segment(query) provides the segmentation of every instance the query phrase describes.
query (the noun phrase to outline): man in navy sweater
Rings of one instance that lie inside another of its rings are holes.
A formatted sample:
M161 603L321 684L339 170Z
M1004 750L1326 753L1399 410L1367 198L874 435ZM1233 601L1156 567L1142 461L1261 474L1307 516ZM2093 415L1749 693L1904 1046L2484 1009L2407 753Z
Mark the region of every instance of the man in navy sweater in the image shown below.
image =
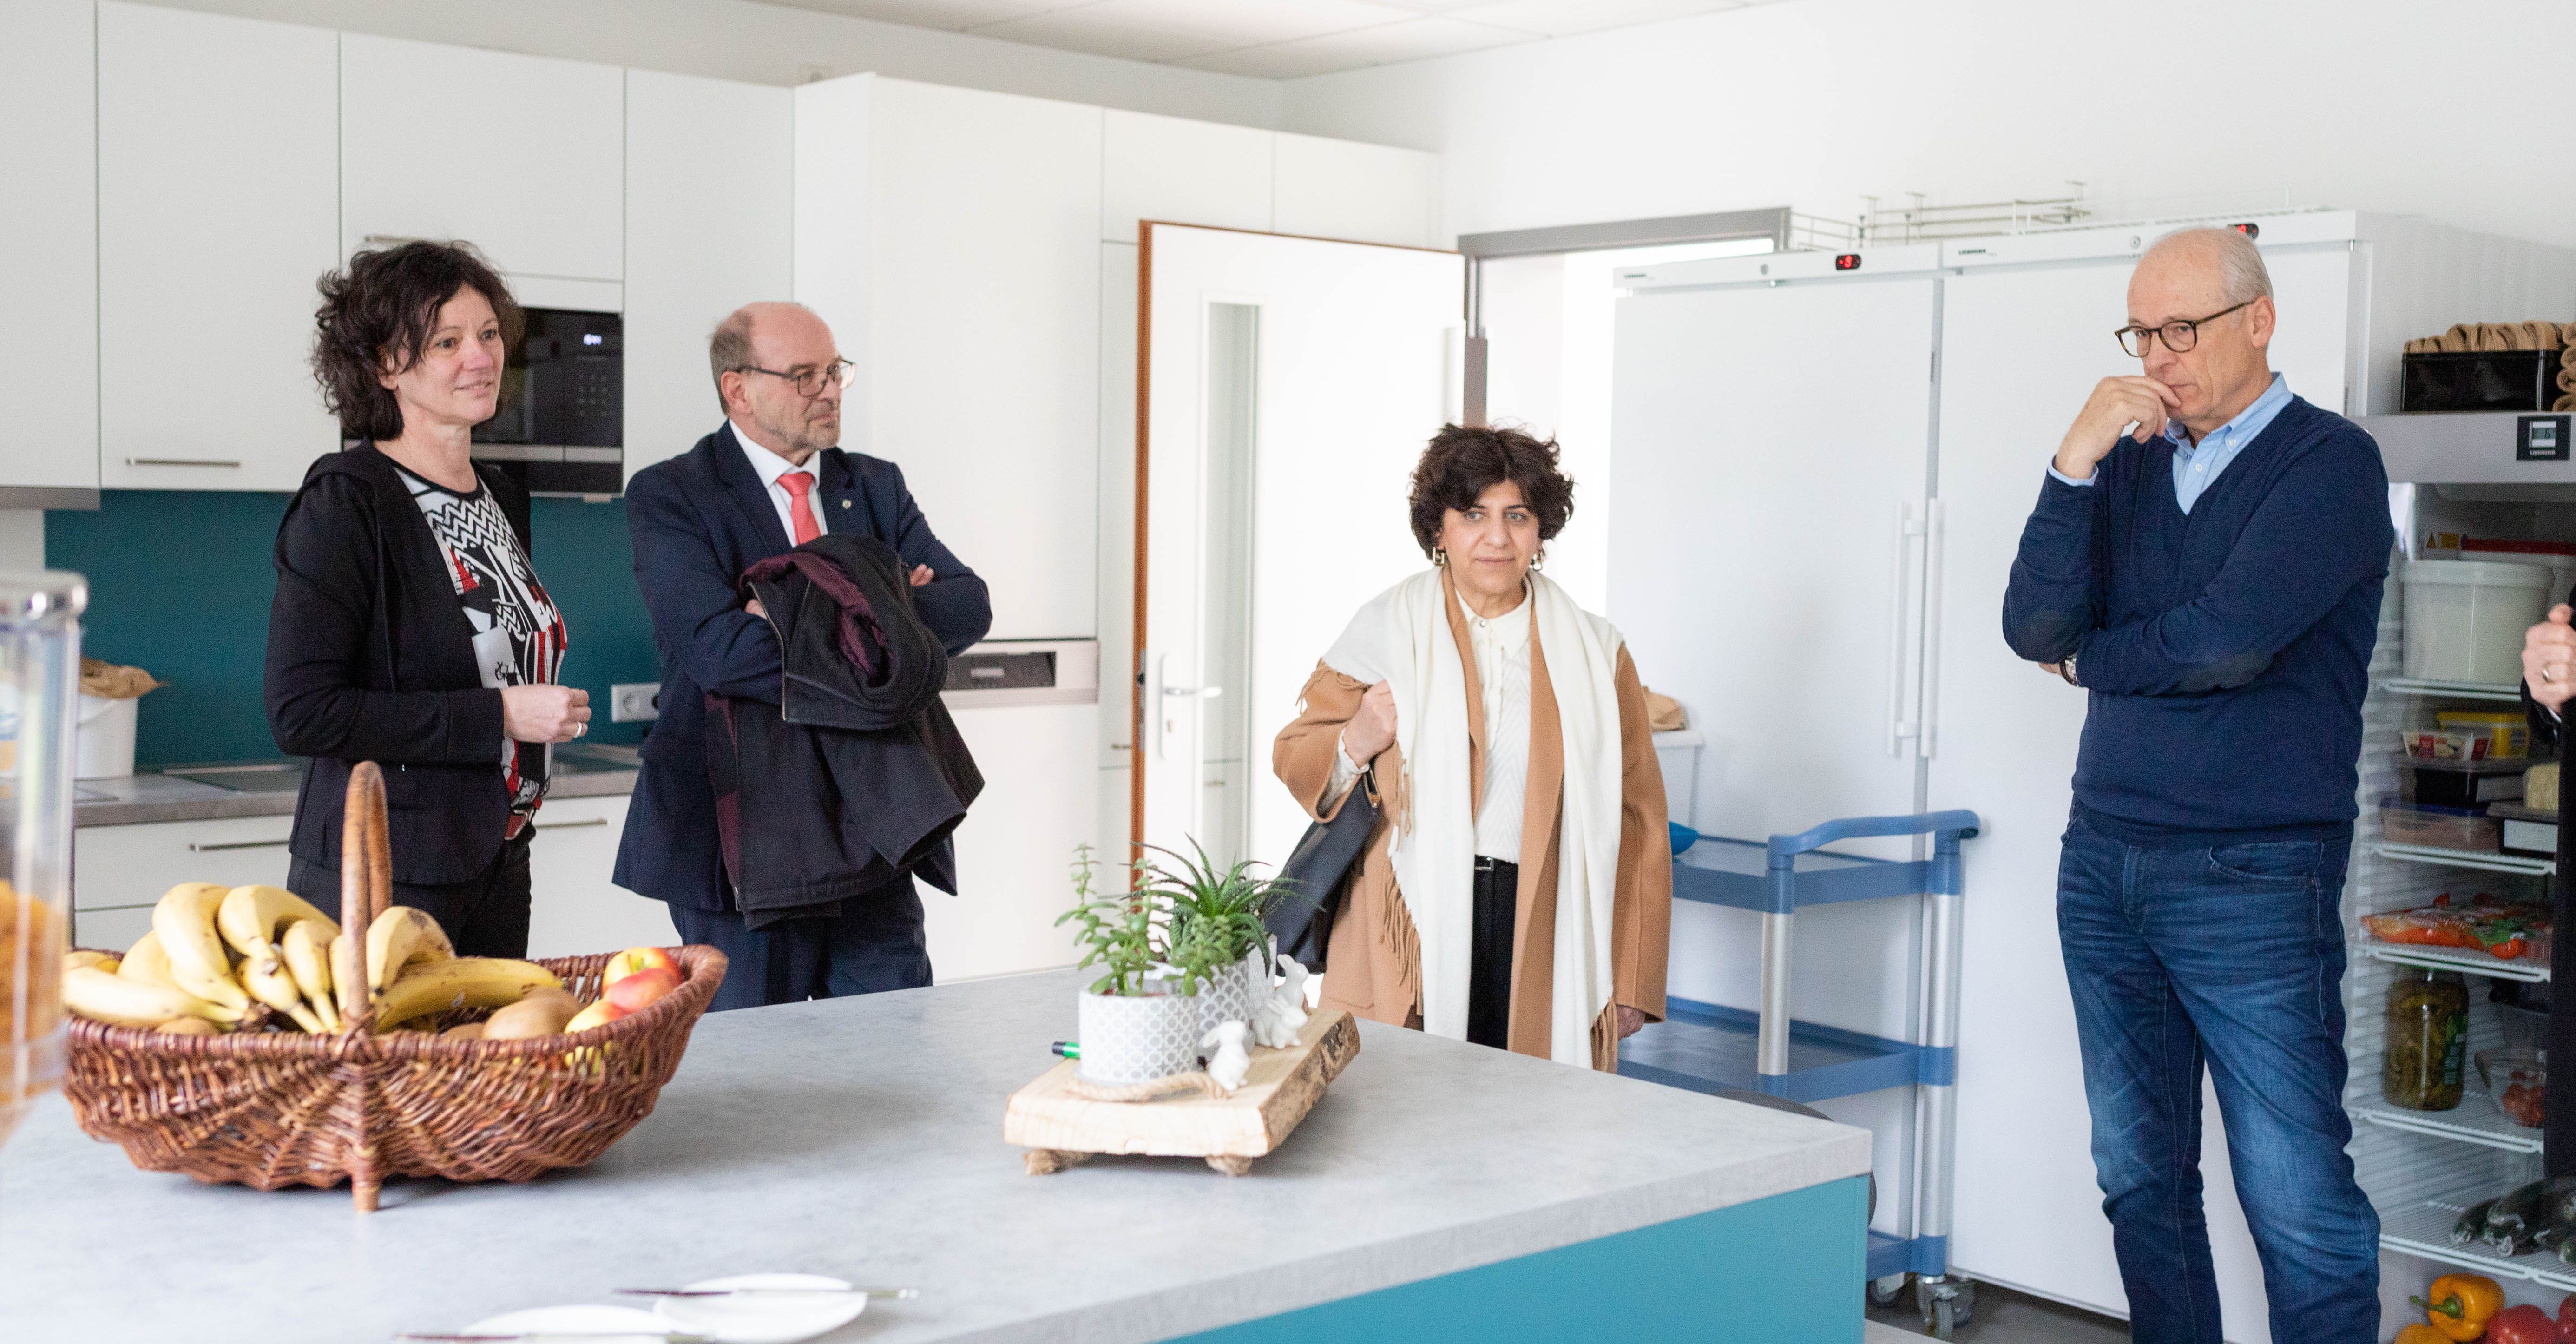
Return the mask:
M2099 1179L2138 1341L2222 1344L2198 1166L2203 1064L2214 1082L2237 1188L2263 1263L2273 1339L2311 1344L2370 1344L2378 1339L2377 1220L2346 1155L2340 899L2355 816L2362 705L2393 533L2378 448L2358 427L2293 395L2265 357L2277 321L2264 262L2247 236L2200 228L2161 238L2135 268L2119 339L2144 370L2098 384L2054 456L2010 574L2003 628L2012 649L2090 695L2059 874L2058 921L2077 1022Z

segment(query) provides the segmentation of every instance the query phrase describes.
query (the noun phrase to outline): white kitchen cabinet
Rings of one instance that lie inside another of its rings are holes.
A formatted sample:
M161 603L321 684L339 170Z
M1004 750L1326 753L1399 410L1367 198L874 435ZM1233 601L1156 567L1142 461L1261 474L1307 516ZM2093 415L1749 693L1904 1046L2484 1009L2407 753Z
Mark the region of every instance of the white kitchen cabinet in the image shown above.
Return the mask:
M1275 138L1274 231L1285 234L1418 247L1442 247L1440 157L1426 152L1280 132Z
M596 954L642 945L666 946L679 942L666 904L617 887L610 880L629 802L626 796L552 798L539 810L531 853L532 906L528 956L538 958Z
M182 882L286 885L291 814L267 817L87 827L73 831L75 939L79 946L122 951L149 928L151 908L172 887Z
M630 69L625 117L624 464L627 480L644 467L686 451L723 419L708 364L708 336L721 319L747 302L791 297L795 126L791 89Z
M506 274L616 282L622 278L624 72L612 66L353 34L341 37L340 124L342 176L341 245L351 252L374 241L416 238L454 239L472 242Z
M1101 240L1135 244L1141 219L1263 231L1271 229L1275 132L1112 109L1104 116Z
M1098 456L1099 231L1101 215L1102 112L1094 107L877 78L866 115L868 216L840 236L866 239L870 257L869 394L864 419L845 413L845 443L898 463L937 534L990 584L994 617L990 638L1087 638L1095 634Z
M313 459L339 446L338 421L325 410L308 367L317 278L338 261L338 35L327 30L109 1L98 5L98 344L106 391L99 399L101 483L108 487L293 491Z
M47 494L12 501L18 506L94 504L98 484L98 369L96 286L96 110L94 9L89 0L8 0L0 56L0 183L6 183L7 206L0 210L0 254L10 258L8 322L0 323L0 403L10 408L0 431L0 488L84 492L83 496ZM202 349L202 334L187 344Z
M934 978L941 983L1069 966L1078 958L1071 930L1054 922L1073 902L1070 869L1077 846L1092 841L1100 823L1095 785L1108 776L1093 767L1090 704L1059 704L957 708L952 715L985 780L985 789L955 833L960 892L954 897L918 882Z

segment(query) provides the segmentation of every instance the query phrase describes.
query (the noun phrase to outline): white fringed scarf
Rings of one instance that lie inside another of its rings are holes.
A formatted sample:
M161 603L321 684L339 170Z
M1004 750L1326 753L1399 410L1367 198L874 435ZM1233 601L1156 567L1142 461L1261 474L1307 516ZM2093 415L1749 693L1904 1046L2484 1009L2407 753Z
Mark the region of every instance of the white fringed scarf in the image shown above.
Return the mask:
M1448 618L1442 572L1436 568L1410 577L1364 605L1325 657L1325 664L1363 683L1390 682L1406 779L1386 793L1401 803L1391 855L1399 893L1411 915L1420 950L1424 1031L1464 1040L1471 978L1475 833L1469 723L1464 669ZM1592 1032L1613 991L1612 929L1622 796L1622 745L1614 670L1622 638L1606 620L1584 611L1558 586L1534 570L1528 576L1533 632L1545 656L1563 739L1563 799L1550 1014L1550 1057L1587 1069L1594 1063Z

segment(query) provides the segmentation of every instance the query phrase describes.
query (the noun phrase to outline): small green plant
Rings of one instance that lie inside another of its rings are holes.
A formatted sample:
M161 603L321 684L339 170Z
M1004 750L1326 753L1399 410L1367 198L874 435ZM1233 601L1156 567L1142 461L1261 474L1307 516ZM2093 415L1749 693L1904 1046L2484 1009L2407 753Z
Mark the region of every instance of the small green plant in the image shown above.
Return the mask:
M1105 973L1089 987L1091 993L1130 996L1146 994L1150 974L1163 959L1159 947L1161 927L1169 926L1168 914L1158 920L1157 897L1147 883L1147 865L1140 861L1124 866L1129 877L1128 890L1103 896L1095 891L1095 875L1101 866L1088 844L1078 846L1072 867L1076 904L1056 921L1058 926L1073 922L1084 953L1077 968L1101 967Z
M1239 961L1263 945L1267 935L1264 919L1288 894L1284 885L1275 879L1253 876L1254 862L1242 860L1221 871L1194 839L1191 856L1156 847L1155 851L1170 860L1170 866L1149 860L1143 865L1152 877L1152 889L1168 898L1175 913L1174 951L1185 947L1211 958L1214 966ZM1174 956L1174 965L1187 965Z

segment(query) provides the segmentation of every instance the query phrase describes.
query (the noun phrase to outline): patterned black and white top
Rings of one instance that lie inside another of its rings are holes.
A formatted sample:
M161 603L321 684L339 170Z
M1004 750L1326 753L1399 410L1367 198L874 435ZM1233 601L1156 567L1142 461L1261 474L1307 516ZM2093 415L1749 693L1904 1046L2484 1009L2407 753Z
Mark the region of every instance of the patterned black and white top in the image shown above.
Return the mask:
M473 493L460 495L396 466L436 538L474 637L474 653L484 686L497 687L556 683L567 642L565 622L541 584L499 505L479 482ZM513 833L537 810L547 786L551 745L504 740L502 754L505 786L512 796Z

